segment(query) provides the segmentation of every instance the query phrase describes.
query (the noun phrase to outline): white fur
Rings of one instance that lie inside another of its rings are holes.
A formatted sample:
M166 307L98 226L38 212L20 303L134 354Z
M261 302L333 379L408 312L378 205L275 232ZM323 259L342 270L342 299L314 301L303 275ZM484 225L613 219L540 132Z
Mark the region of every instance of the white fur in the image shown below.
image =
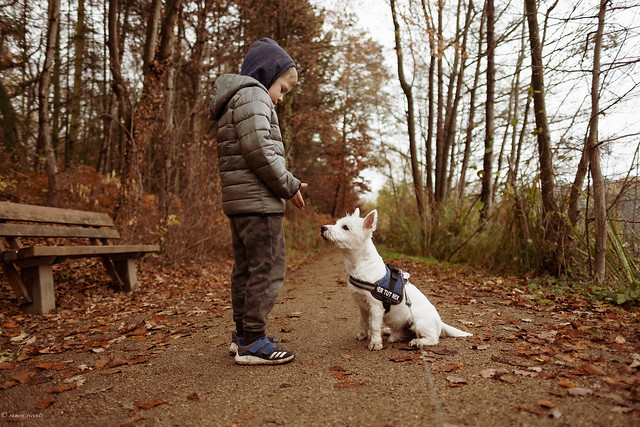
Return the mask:
M392 305L386 314L382 302L374 298L368 290L358 288L349 282L348 289L358 305L361 315L361 331L358 335L359 340L370 339L369 350L381 350L383 346L382 337L384 326L388 327L390 334L388 341L393 342L410 339L410 346L437 345L440 336L464 337L473 335L443 323L437 311L424 294L407 280L405 287L405 298L400 304ZM377 223L377 211L373 210L364 218L360 218L360 212L357 208L354 213L338 220L334 225L321 226L321 234L323 238L335 244L344 255L345 268L348 275L365 282L374 283L386 275L386 266L376 249L371 238ZM411 304L410 308L406 303L407 297ZM405 279L410 276L405 272Z

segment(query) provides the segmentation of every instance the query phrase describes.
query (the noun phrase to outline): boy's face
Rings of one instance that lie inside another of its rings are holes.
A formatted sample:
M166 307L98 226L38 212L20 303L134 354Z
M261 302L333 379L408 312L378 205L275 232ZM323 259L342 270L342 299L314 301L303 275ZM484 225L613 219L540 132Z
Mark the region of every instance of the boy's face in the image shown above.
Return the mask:
M288 69L285 73L276 80L269 89L269 94L274 105L276 105L283 100L284 95L291 91L297 83L298 77L297 69L293 67Z

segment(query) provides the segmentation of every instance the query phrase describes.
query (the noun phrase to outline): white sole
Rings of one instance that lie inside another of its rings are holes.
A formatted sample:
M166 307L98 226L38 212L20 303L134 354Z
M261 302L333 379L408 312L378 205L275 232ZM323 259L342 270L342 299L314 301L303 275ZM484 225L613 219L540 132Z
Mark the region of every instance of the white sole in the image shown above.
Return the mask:
M282 358L270 360L251 355L247 355L241 356L236 353L235 360L236 364L243 365L272 365L283 364L288 362L294 359L295 355L293 354L286 358Z

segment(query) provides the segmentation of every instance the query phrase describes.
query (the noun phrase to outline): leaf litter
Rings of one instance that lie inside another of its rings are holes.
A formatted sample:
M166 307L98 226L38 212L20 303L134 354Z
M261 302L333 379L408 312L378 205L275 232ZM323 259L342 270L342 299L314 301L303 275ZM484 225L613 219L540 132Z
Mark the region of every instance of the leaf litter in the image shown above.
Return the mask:
M454 401L482 403L477 400L483 398L502 408L507 403L524 415L536 417L567 418L570 406L586 400L608 408L610 413L636 420L640 411L640 345L638 311L573 297L558 297L543 290L528 291L525 283L509 277L488 279L450 268L430 269L413 260L398 260L393 263L412 272L412 280L433 300L446 321L470 329L474 336L463 340L443 339L439 345L425 349L425 355L400 343L391 346L410 353L384 359L393 366L403 370L406 362L431 365L438 393ZM41 316L26 316L18 309L6 282L0 288L0 389L24 395L34 408L44 411L70 404L55 401L54 396L101 396L112 388L99 381L99 375L129 375L129 366L159 363L164 351L207 326L211 319L223 316L230 306L228 285L229 259L210 264L206 272L194 264L180 269L149 267L142 263L139 270L140 290L132 295L113 291L105 285L108 279L91 275L100 269L74 266L62 276L56 270L57 311ZM336 365L330 371L335 391L366 386L355 371ZM154 410L167 404L169 399L158 398L121 405L131 418L140 410ZM465 404L448 416L460 422L473 405ZM40 392L33 394L31 387L43 382L51 383ZM353 366L358 360L352 353L341 357ZM303 312L290 312L287 318L295 321ZM194 392L185 401L197 403ZM281 383L280 388L289 388L289 383ZM478 389L487 391L477 396Z

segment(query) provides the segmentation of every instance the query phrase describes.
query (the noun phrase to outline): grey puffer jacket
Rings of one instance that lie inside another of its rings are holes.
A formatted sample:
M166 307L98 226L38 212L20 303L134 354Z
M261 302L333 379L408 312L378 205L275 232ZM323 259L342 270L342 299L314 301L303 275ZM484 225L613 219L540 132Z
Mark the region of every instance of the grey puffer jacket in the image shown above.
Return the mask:
M242 215L265 215L284 214L287 199L292 198L300 188L301 182L286 169L284 148L275 107L266 88L253 78L234 74L224 74L216 79L213 92L210 97L209 118L218 122L217 143L219 170L221 179L223 211L227 216Z

